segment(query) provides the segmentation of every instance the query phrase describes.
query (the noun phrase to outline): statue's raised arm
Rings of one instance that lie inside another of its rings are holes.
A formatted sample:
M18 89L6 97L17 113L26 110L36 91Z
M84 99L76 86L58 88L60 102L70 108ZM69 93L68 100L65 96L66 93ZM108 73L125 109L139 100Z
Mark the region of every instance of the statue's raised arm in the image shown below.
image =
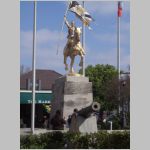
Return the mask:
M71 26L67 20L66 16L64 16L64 20L66 25L67 25L68 28L71 28Z
M74 38L75 30L76 26L75 28L75 24L73 20L70 25L66 18L66 16L64 16L64 20L66 25L68 29L68 34L67 38L70 39L70 38Z

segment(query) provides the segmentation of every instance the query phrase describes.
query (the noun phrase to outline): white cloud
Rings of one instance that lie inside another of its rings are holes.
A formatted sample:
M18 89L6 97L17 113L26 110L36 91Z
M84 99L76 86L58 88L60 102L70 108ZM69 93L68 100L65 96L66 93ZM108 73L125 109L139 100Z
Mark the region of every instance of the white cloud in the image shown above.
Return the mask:
M114 66L118 65L117 64L117 49L112 48L112 49L107 50L107 51L104 49L100 51L93 50L88 49L88 53L86 57L86 61L88 58L88 62L86 62L86 66L92 64L92 65L101 64L110 64ZM127 70L127 66L130 64L130 55L125 52L128 50L124 49L121 49L120 64L121 69L123 70ZM96 55L94 51L96 51L97 52Z
M60 32L56 31L52 31L47 29L42 29L37 31L37 42L36 59L36 63L37 63L36 67L39 68L43 68L56 69L56 70L61 68L59 67L64 67L63 64L63 49L65 45L65 38L66 34L64 33L63 32L62 36L59 49L59 53L60 54L56 55L57 50L57 46L60 38ZM33 38L32 40L33 35L32 31L21 31L21 40L20 38L21 46L20 44L21 52L21 64L28 65L31 67L32 55L32 48Z
M42 29L38 31L37 34L37 42L38 44L42 44L46 43L50 41L51 42L55 42L59 39L60 35L60 32L56 31L51 31L47 29ZM63 40L65 36L63 33L62 36L62 40Z

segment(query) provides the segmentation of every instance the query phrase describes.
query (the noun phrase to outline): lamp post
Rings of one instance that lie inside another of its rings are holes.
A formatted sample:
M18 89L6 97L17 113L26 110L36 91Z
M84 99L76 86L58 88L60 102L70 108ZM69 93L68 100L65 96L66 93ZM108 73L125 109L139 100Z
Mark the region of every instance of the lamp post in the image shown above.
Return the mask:
M110 124L110 129L112 132L112 121L108 121Z

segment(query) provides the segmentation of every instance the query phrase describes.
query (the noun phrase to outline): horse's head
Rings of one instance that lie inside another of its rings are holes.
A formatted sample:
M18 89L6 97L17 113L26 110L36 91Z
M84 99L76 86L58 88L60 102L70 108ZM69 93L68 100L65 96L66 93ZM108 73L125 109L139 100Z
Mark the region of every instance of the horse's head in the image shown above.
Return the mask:
M81 35L82 31L81 30L82 28L81 27L77 27L76 29L76 33L79 35Z

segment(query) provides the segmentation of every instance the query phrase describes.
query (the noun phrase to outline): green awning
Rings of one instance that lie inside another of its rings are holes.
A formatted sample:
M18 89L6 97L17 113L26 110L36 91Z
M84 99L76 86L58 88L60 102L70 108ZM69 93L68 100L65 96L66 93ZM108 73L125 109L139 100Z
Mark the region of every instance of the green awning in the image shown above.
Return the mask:
M35 94L36 103L41 104L46 104L51 102L52 98L52 93L42 93L44 92L41 93L39 92ZM32 92L20 92L20 103L23 104L28 104L32 103Z

